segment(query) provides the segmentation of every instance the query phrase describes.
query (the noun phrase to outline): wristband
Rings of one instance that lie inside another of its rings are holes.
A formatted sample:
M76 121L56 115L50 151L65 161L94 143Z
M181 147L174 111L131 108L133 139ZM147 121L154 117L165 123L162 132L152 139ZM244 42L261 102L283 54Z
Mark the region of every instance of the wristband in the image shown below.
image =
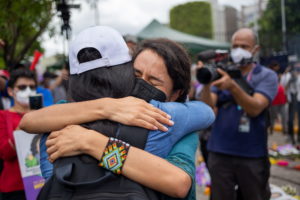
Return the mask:
M122 141L115 138L110 137L108 142L103 153L99 166L100 166L117 174L121 174L122 170L122 168L126 159L130 145L127 143Z

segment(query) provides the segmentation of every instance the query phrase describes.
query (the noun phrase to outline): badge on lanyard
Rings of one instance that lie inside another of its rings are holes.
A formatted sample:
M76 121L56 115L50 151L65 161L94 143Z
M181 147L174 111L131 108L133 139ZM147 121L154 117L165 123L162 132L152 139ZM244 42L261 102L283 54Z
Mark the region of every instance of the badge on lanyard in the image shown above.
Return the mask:
M250 120L248 116L244 113L241 117L240 119L239 126L239 132L245 133L249 133L250 131Z

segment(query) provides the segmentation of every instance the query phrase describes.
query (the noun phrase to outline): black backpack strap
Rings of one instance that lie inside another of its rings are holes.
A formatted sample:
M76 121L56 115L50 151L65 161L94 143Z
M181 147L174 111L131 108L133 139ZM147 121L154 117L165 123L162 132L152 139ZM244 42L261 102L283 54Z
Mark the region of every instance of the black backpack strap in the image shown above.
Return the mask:
M119 128L117 133L116 136L119 139L126 142L135 147L142 149L144 149L147 141L148 135L149 130L143 128L132 126L128 126L120 124L119 123Z

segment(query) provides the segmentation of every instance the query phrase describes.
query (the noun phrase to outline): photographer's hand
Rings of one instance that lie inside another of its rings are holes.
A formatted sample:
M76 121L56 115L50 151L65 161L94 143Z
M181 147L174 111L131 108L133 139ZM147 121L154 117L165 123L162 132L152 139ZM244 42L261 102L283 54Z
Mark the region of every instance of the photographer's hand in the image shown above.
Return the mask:
M212 83L212 86L216 86L218 88L222 90L231 90L232 88L237 86L237 83L230 77L228 73L223 70L219 68L217 70L219 74L221 74L222 77L221 78L217 80Z
M211 84L222 90L226 90L230 91L230 92L234 98L237 104L239 104L243 109L249 116L254 117L258 115L269 105L269 101L263 94L259 93L254 93L252 97L244 91L226 72L218 68L218 72L223 76L218 80L215 81Z

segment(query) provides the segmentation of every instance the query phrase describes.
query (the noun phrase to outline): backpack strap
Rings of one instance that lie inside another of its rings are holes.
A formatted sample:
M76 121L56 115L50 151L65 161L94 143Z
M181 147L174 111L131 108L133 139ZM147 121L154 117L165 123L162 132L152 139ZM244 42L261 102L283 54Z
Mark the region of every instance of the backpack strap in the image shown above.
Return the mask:
M142 149L144 149L147 141L149 130L143 128L132 126L128 126L120 124L119 125L118 131L116 135L117 139L119 139L126 142L135 147Z

